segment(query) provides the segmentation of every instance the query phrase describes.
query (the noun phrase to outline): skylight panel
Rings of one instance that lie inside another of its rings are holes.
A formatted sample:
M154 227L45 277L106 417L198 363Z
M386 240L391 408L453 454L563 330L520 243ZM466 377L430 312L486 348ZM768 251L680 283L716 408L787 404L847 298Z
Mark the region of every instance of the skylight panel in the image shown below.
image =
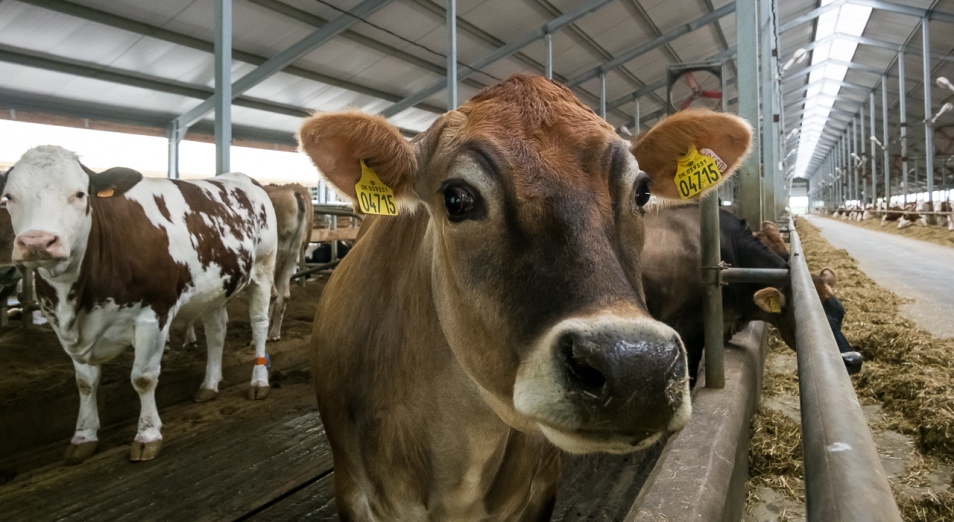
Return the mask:
M857 43L840 38L839 35L861 36L870 18L872 11L870 7L846 3L838 8L823 14L817 19L815 41L821 41L831 37L831 40L817 46L812 52L811 65L826 64L809 73L809 86L805 94L805 111L803 115L796 158L796 177L805 177L808 167L821 136L822 130L827 122L837 95L841 91L840 82L844 81L848 68L843 65L833 64L829 60L851 62L857 49ZM821 5L828 5L837 0L822 0Z

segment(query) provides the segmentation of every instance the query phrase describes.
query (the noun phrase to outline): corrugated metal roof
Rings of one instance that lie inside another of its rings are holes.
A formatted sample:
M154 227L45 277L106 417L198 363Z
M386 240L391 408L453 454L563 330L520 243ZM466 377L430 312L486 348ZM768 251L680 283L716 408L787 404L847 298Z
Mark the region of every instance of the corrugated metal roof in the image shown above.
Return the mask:
M163 118L184 113L213 92L213 0L8 0L0 2L0 107L43 110L127 123L138 118L143 125L156 126ZM356 107L378 113L403 98L444 79L446 39L444 2L437 0L394 0L243 94L233 105L233 122L246 138L289 143L303 113ZM816 87L807 87L811 74L798 75L813 63L811 58L787 71L783 82L784 128L786 132L809 124L823 133L805 173L810 175L831 146L827 136L837 135L887 71L892 127L898 127L896 51L906 44L906 84L911 153L923 152L923 105L919 18L894 11L898 5L874 0L848 0L852 3L875 7L861 36L881 42L859 44L845 79L848 85L834 91L831 117L811 120L802 108ZM613 0L553 34L554 78L565 82L733 2L727 0ZM639 104L645 123L664 112L666 71L670 64L703 62L735 46L735 15L731 15L640 54L607 73L608 120L615 126L631 125L635 111L633 93L643 89ZM233 0L233 81L358 4L360 0ZM459 63L462 67L554 19L587 3L581 0L458 0ZM460 100L467 99L483 87L517 72L542 74L545 48L539 39L518 52L489 65L460 84ZM443 90L391 118L396 125L411 132L424 130L447 104ZM780 62L786 61L797 48L809 47L816 36L818 17L783 31L779 39ZM777 2L777 20L782 28L830 0L787 0ZM954 25L936 20L930 24L933 54L948 56L954 49ZM595 75L573 87L582 100L597 109L601 80ZM937 12L954 12L954 0L908 0L902 5ZM954 62L934 59L932 77L954 74ZM734 63L729 62L727 98L735 100ZM952 93L933 86L934 106L939 107ZM940 118L938 125L954 125L954 112ZM788 140L786 153L804 138ZM198 127L207 127L210 115Z

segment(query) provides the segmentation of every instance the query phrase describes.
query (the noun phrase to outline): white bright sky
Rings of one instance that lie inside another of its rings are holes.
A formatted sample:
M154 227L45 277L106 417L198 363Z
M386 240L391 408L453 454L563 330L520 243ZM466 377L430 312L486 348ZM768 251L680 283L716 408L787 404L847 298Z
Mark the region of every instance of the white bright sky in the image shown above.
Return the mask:
M805 113L802 120L795 172L795 177L806 177L809 164L840 88L837 82L843 82L848 69L843 66L830 63L809 73L809 88L806 93ZM822 14L818 19L815 41L823 40L836 33L861 36L872 12L872 8L864 6L847 3L838 8ZM851 62L858 44L835 36L831 41L814 48L811 59L811 65L820 64L830 59ZM823 0L821 5L828 5L835 0Z
M146 176L165 177L167 172L168 141L163 137L148 136L5 120L0 121L0 165L12 165L30 148L41 145L58 145L78 153L86 166L97 172L116 166L128 167L142 172ZM300 153L231 146L231 170L244 173L264 183L283 183L296 182L308 186L317 186L319 178L318 172L307 157ZM179 172L181 178L203 178L215 175L214 144L184 140L180 144Z

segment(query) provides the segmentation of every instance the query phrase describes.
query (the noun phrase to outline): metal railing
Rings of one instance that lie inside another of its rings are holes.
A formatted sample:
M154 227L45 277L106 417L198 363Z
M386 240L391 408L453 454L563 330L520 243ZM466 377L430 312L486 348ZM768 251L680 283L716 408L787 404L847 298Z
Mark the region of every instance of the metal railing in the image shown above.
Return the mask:
M331 257L328 263L308 263L305 259L305 250L308 243L303 245L299 258L299 270L291 276L291 280L301 279L304 285L304 278L315 273L332 269L340 263L338 248L338 239L333 237L330 242ZM355 213L351 204L314 204L314 216L330 216L331 220L329 230L338 230L338 217L351 217L351 227L363 220L363 216Z
M807 520L832 522L847 521L900 521L901 517L859 402L838 350L834 336L814 286L795 224L790 221L790 271L796 328L797 357L807 508Z

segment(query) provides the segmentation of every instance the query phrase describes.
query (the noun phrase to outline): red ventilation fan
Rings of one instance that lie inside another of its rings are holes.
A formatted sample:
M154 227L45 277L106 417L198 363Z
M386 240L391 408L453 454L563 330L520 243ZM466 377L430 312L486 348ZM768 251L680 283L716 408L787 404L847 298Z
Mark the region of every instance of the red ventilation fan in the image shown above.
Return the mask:
M703 66L687 67L683 66L669 69L668 96L671 113L692 108L703 108L713 110L720 110L722 105L723 87L721 67L717 66Z

